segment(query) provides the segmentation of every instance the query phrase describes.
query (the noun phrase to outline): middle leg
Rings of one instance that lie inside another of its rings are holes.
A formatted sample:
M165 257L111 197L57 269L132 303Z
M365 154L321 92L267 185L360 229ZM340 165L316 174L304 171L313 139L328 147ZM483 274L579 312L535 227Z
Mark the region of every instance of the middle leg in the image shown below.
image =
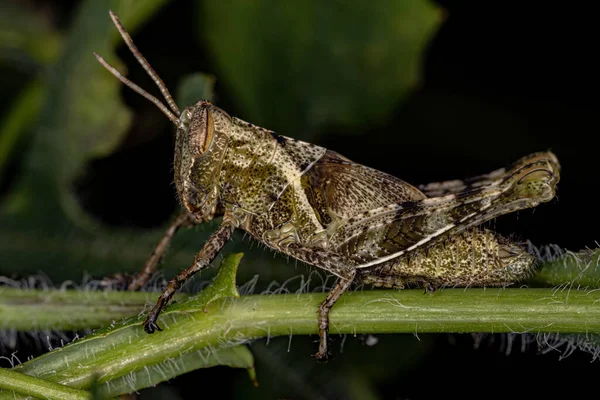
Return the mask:
M326 361L329 355L328 347L329 313L339 298L349 289L357 274L355 266L355 262L336 253L322 249L311 247L306 247L297 243L293 243L283 248L283 252L309 264L316 266L330 273L335 274L338 278L334 286L319 307L318 312L319 351L313 356L320 361Z
M356 275L356 269L352 268L353 269L347 269L344 277L339 277L335 285L321 304L318 311L319 347L318 352L313 355L318 361L326 361L330 355L328 348L329 316L330 311L342 294L348 290Z

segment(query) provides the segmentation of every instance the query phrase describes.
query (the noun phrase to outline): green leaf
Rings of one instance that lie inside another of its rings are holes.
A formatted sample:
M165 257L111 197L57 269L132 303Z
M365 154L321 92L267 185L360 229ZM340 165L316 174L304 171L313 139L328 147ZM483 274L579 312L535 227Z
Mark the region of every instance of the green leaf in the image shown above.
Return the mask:
M396 1L390 0L378 2L377 7L368 2L323 1L307 0L299 8L297 3L259 0L245 2L226 0L204 2L198 13L199 36L206 44L218 69L217 75L244 114L244 119L295 137L307 136L305 130L325 123L350 125L357 129L361 126L384 120L398 104L420 82L422 54L429 40L436 31L442 19L442 13L431 2L423 0Z
M65 216L75 223L88 227L94 223L81 209L72 192L73 181L80 175L88 161L111 153L121 141L129 126L131 115L120 99L120 82L100 66L92 55L93 50L106 57L111 62L115 62L112 53L115 30L108 15L108 9L120 2L105 0L88 0L81 3L64 44L63 54L52 69L47 95L28 156L24 174L9 206L14 213L40 216L40 222L48 220L48 216L53 216L55 220ZM166 1L155 0L142 7L118 7L127 10L127 18L142 21L132 13L137 11L147 15ZM40 193L45 195L40 202Z
M247 369L250 378L255 387L257 384L253 356L249 349L244 345L240 345L207 352L199 351L186 354L178 358L172 359L168 359L164 361L140 370L135 371L119 379L112 380L109 385L104 385L99 392L104 397L130 393L140 389L151 387L174 378L185 373L202 368L209 368L215 366L224 366Z
M258 386L254 365L254 357L248 348L242 345L205 352L200 351L186 354L178 358L168 359L164 361L133 372L119 379L112 380L109 384L99 386L97 380L92 379L91 389L96 388L95 395L101 399L122 394L131 393L138 390L154 386L188 372L203 368L209 368L215 366L226 366L247 369L249 377L254 386ZM10 392L50 399L63 400L91 399L90 393L85 391L34 377L21 373L5 369L0 369L0 388L7 391L0 391L0 398L23 399L28 397L14 395Z
M169 309L172 311L182 309L186 311L197 310L205 310L207 305L219 299L231 297L236 298L240 297L236 284L236 277L238 266L243 256L243 253L229 254L224 257L217 274L214 280L210 286L203 290L200 294L180 303L176 304Z
M186 76L182 79L177 90L177 103L181 109L193 105L200 100L207 100L212 101L215 81L215 77L201 73L197 73Z
M52 27L47 18L41 13L34 12L32 8L24 6L16 2L8 2L4 1L1 5L2 9L0 13L0 62L12 64L17 66L29 63L40 65L46 65L55 61L58 55L62 39L60 34Z
M14 155L16 146L22 141L24 136L36 122L38 116L43 102L46 97L47 88L44 82L38 79L35 79L25 87L13 102L5 117L0 123L0 184L2 181L5 173L5 169L11 159Z
M108 232L101 230L93 232L76 227L63 220L33 216L9 216L0 214L0 252L2 259L0 266L0 274L9 275L18 272L20 276L36 275L41 269L47 277L55 282L70 280L80 282L84 273L97 277L118 272L137 273L144 264L164 233L165 226L142 233L138 231L116 230ZM177 273L181 268L189 266L201 244L215 228L215 224L207 223L192 229L182 229L175 238L169 252L165 255L163 272L167 276ZM238 248L244 247L241 243Z

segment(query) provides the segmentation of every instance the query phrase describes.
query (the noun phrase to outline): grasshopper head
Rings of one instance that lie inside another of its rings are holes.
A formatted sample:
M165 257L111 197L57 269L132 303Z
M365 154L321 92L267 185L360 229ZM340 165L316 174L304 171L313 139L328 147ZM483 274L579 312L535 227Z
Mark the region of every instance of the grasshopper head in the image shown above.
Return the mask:
M117 70L95 53L97 60L110 72L124 84L156 105L173 123L177 127L174 162L174 179L180 199L185 207L202 219L209 220L216 212L218 193L218 182L221 157L226 149L226 133L231 123L231 117L208 101L202 100L192 106L180 111L166 86L137 48L116 15L111 11L110 16L121 36L135 57L159 88L167 104L163 103L157 98L126 78Z
M194 105L184 109L180 116L176 136L174 162L174 178L179 196L184 206L190 211L206 219L211 219L217 207L219 172L227 144L227 133L230 129L231 117L224 111L205 100L201 100Z

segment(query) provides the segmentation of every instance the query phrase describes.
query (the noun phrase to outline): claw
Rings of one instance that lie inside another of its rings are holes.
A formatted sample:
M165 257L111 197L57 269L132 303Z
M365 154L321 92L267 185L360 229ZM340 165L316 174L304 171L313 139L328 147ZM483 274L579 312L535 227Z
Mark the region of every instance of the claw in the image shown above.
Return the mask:
M328 351L328 333L327 329L323 329L325 330L320 330L319 335L320 336L319 343L319 348L317 353L313 354L313 356L317 361L322 363L327 362L332 354Z
M435 286L429 282L426 282L424 285L424 293L422 294L431 294L435 292L436 290Z
M150 334L154 333L156 331L162 331L163 329L159 327L155 320L148 318L144 323L143 327L146 333Z
M313 356L318 362L324 363L328 361L329 361L330 357L331 357L331 353L327 351L322 352L321 350L313 355Z
M118 274L113 274L106 277L100 281L100 285L103 290L126 290L130 285L133 279L132 275L121 273L116 273Z

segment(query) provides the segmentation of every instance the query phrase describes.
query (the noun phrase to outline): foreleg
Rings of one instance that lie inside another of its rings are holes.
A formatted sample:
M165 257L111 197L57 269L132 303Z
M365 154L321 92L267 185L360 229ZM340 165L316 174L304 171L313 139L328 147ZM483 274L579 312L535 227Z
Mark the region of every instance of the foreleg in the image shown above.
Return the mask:
M234 230L238 225L237 220L232 216L225 214L223 221L219 228L215 231L203 247L197 254L192 265L187 269L181 272L173 279L168 283L167 287L158 299L157 303L151 311L144 323L144 330L148 333L154 333L155 330L162 330L156 323L158 317L162 309L170 300L178 289L193 275L210 265L210 264L230 238Z

